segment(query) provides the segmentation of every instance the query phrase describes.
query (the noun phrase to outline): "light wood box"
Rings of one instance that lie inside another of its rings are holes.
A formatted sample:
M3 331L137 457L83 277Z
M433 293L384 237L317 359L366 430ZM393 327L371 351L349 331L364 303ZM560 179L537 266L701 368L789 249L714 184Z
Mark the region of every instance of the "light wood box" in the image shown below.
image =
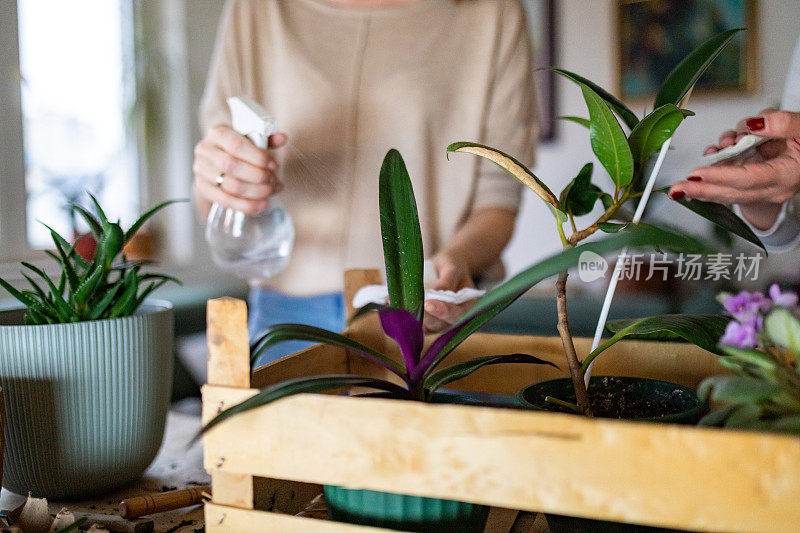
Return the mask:
M572 415L458 405L432 405L403 401L306 394L287 398L226 421L203 437L205 466L212 476L213 499L205 508L207 531L350 532L383 530L295 516L322 483L467 501L508 509L546 512L699 531L751 532L756 531L800 531L800 438L716 429L592 419ZM388 374L337 348L318 345L249 373L246 307L242 301L225 298L208 302L209 382L203 389L203 420L207 422L220 411L254 395L260 387L295 377L331 373L351 373L389 378ZM595 373L658 378L694 387L705 377L720 372L715 355L684 344L624 341L611 348L595 365ZM559 338L474 334L449 357L446 365L487 354L527 352L565 367ZM565 371L537 365L502 365L484 368L451 388L512 394L529 383L561 376ZM395 352L393 342L383 338L375 316L363 318L350 328L348 335L377 349ZM379 272L348 271L345 286L348 297L364 284L380 282ZM578 353L587 353L591 339L575 339ZM255 502L268 502L271 511L256 510Z

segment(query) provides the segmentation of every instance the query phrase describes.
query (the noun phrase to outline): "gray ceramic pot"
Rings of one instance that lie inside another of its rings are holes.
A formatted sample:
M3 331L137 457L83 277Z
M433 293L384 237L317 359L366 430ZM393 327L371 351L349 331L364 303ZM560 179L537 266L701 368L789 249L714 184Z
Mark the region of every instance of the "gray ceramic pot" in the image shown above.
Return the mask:
M13 492L55 499L75 499L103 493L131 482L141 475L154 458L161 444L171 391L173 356L173 316L171 303L149 300L135 315L123 318L56 325L34 326L22 325L22 309L0 311L0 379L5 401L5 454L2 485Z

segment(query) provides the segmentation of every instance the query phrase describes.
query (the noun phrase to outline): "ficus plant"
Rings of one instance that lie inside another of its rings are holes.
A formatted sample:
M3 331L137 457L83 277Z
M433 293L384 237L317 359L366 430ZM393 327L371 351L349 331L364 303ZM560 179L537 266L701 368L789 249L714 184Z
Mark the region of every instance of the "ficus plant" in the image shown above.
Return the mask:
M390 150L383 161L379 181L380 220L390 305L371 304L357 313L377 312L384 333L397 343L402 362L341 334L306 325L282 324L271 326L253 343L251 350L252 362L266 349L284 341L299 340L323 343L344 348L349 352L395 375L393 381L358 375L316 375L289 380L266 387L249 399L220 413L205 426L205 431L234 415L294 394L354 387L366 387L388 392L399 399L430 401L435 391L488 365L519 363L553 365L548 362L527 354L507 354L483 356L441 368L443 361L467 338L540 281L578 264L581 253L589 251L598 254L605 254L624 248L640 248L658 245L699 253L706 249L704 244L692 238L645 224L630 225L603 239L569 248L530 267L484 295L470 312L436 338L425 349L422 324L424 299L422 239L412 185L401 155L395 150Z
M56 324L125 317L133 314L151 293L169 281L181 283L173 277L155 273L142 273L143 261L128 262L123 252L124 246L148 219L166 206L183 200L172 200L161 203L142 214L127 230L123 230L119 221L111 222L94 196L89 194L94 207L94 214L80 205L71 206L88 225L97 243L96 254L89 260L82 258L68 241L49 226L43 223L50 233L55 249L44 252L57 262L60 271L57 282L41 268L28 262L20 263L25 270L22 274L30 285L29 289L17 289L0 277L0 285L27 308L24 317L25 324L32 325Z
M556 229L565 252L579 248L579 243L598 232L613 233L630 229L629 215L625 207L638 201L643 193L645 168L652 155L670 139L683 120L695 114L682 106L697 80L720 52L742 30L736 29L718 34L702 44L679 63L667 77L657 94L651 112L640 118L612 94L580 75L561 69L552 69L580 87L590 118L571 116L563 118L586 127L589 131L591 149L610 178L610 187L607 191L592 182L593 163L585 164L558 196L532 172L512 157L495 148L471 142L457 142L447 148L448 153L465 152L489 159L518 179L541 198L554 216ZM719 316L693 316L671 315L609 324L614 336L581 360L576 352L568 322L566 293L567 269L559 271L556 283L557 294L558 328L578 403L577 410L591 416L591 407L584 376L592 361L601 353L620 339L627 337L681 338L716 352L716 340L730 319ZM745 222L724 205L694 200L677 200L680 204L727 231L763 248L763 244ZM579 218L592 212L599 201L604 211L588 225L579 228ZM655 243L661 251L669 249L669 244ZM666 193L666 188L655 192Z

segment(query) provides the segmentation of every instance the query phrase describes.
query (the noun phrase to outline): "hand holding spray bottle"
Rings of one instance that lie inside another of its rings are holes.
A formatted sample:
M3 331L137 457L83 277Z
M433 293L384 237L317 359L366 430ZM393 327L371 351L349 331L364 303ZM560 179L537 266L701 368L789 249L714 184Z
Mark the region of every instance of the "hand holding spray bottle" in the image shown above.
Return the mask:
M284 269L288 263L294 242L295 232L292 220L278 196L274 195L269 198L270 206L259 214L251 215L214 203L209 213L206 228L205 237L210 247L214 261L220 268L244 279L254 279L271 277ZM266 149L270 135L276 132L275 119L260 105L247 97L232 97L227 100L231 112L233 129L248 138L259 148Z

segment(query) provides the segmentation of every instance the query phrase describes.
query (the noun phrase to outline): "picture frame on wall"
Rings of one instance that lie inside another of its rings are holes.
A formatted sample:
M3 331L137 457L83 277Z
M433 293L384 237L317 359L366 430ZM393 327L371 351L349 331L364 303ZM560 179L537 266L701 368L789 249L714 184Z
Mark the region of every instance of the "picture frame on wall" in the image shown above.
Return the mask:
M683 57L705 40L716 34L729 29L745 27L749 29L739 34L711 65L696 86L694 95L711 94L752 93L758 88L757 49L757 0L617 0L618 69L619 93L626 100L648 99L656 93L660 84Z
M524 0L529 28L534 54L534 67L538 69L557 66L556 47L556 29L557 25L556 6L557 0ZM553 141L556 136L556 112L557 106L555 84L556 86L555 73L548 70L537 70L534 74L536 85L539 123L540 127L539 141Z

